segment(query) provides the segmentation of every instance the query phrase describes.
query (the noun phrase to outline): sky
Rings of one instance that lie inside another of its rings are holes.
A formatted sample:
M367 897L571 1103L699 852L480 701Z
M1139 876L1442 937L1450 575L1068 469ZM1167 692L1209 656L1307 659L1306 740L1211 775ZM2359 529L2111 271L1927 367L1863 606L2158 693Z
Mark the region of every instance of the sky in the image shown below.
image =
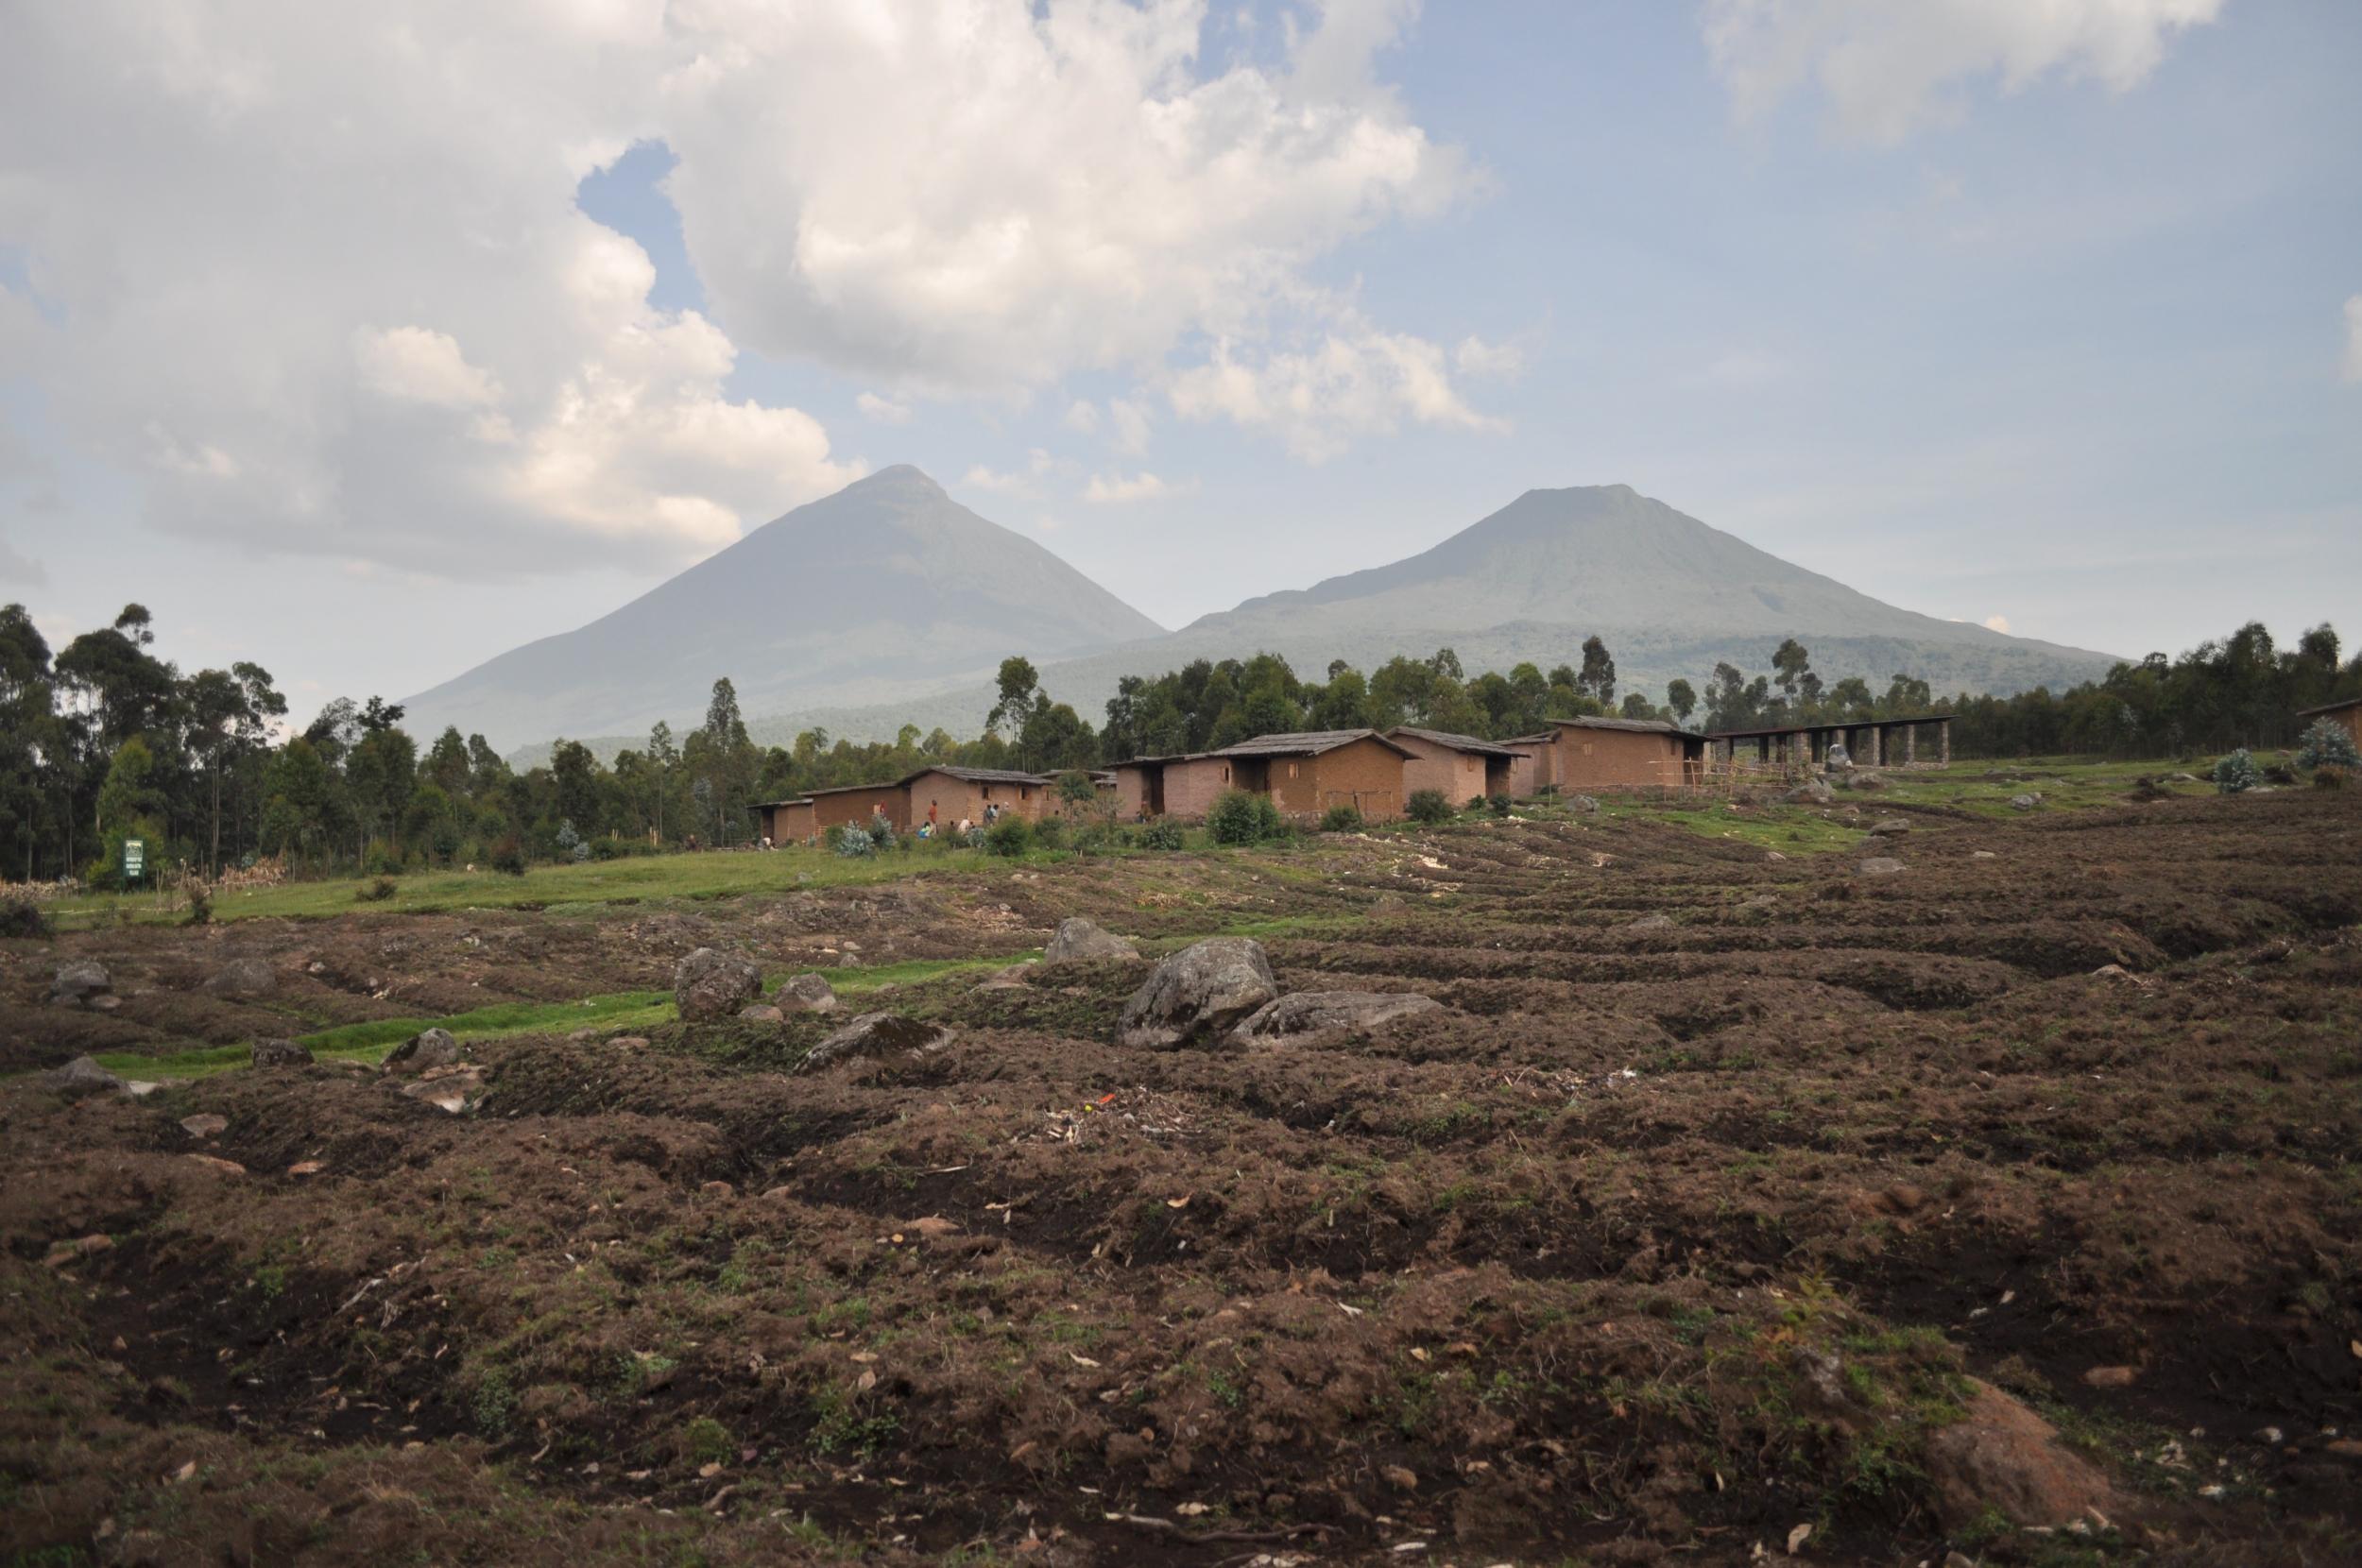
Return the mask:
M12 9L0 66L0 587L59 643L139 600L183 667L261 661L304 713L332 696L419 691L518 643L583 624L778 515L891 463L916 463L984 516L1032 536L1165 625L1421 550L1535 486L1624 483L1785 557L1906 607L2114 654L2176 651L2259 617L2285 638L2325 619L2362 636L2362 7L2342 0L1315 0L1241 5L1160 0L421 0L354 10L291 0L81 0Z

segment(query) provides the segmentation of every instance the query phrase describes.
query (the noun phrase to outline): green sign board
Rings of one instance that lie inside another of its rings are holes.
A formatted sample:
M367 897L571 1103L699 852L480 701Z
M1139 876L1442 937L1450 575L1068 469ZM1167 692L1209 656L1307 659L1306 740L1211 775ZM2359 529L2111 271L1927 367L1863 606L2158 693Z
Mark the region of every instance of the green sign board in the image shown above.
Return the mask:
M124 845L124 872L127 878L136 878L142 876L144 870L145 849L144 841L139 839L127 839Z

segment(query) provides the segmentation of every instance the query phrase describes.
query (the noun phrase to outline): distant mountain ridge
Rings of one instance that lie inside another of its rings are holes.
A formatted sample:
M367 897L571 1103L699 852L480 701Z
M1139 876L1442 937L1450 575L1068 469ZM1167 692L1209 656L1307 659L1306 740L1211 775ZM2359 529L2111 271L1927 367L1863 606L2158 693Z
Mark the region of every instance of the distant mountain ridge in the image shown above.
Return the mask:
M977 516L916 468L896 465L776 520L622 607L574 631L526 644L408 700L412 725L429 736L450 724L506 746L562 736L641 735L659 718L678 726L702 715L713 679L728 674L748 716L821 704L872 704L990 677L1012 652L1045 660L1159 635L1164 629L1033 541Z
M915 469L893 469L785 517L600 622L508 655L413 701L423 727L483 728L502 745L561 735L635 744L656 716L693 723L714 674L731 674L757 739L779 744L814 724L850 740L889 739L903 723L974 734L993 699L992 673L1001 656L1022 652L1040 667L1044 690L1096 722L1122 675L1154 675L1191 660L1277 653L1314 680L1338 657L1367 671L1394 656L1453 648L1466 672L1580 662L1583 639L1600 634L1617 659L1619 690L1658 697L1675 676L1702 684L1719 660L1759 673L1787 636L1805 641L1824 681L1858 674L1880 690L1898 670L1927 680L1941 693L2067 685L2106 673L2114 656L2024 639L1896 607L1793 564L1621 485L1532 490L1414 556L1254 598L1167 634L1036 544L968 513ZM551 666L592 652L610 670L620 642L645 675L612 692L573 681L535 707L542 722L499 728L446 718L474 690L506 693L555 681ZM679 586L716 572L764 607L756 617L703 613L685 628L668 598ZM783 590L777 554L792 548L800 587Z

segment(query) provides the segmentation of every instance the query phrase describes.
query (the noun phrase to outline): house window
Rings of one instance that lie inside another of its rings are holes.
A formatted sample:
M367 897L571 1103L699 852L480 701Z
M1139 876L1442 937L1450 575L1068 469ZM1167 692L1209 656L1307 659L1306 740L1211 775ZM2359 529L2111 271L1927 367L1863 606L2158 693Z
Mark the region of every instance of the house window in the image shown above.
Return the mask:
M1288 766L1288 776L1292 779L1298 777L1298 764L1292 762Z

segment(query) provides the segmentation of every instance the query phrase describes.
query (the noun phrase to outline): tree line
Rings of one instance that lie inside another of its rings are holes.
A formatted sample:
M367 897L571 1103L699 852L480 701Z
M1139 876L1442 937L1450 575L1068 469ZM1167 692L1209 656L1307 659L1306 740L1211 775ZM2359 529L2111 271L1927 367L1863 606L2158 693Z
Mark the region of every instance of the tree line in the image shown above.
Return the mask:
M1799 640L1785 641L1760 674L1720 662L1700 686L1675 678L1659 700L1620 687L1613 654L1597 635L1548 672L1532 662L1469 675L1449 647L1423 658L1398 655L1366 674L1342 659L1307 680L1277 655L1195 660L1159 675L1122 677L1099 726L1041 690L1037 670L1021 656L1002 662L995 701L974 740L905 725L893 741L856 743L813 728L781 747L753 742L727 677L715 681L702 723L679 736L665 723L607 761L581 741L558 740L542 764L515 769L480 736L447 728L420 751L397 703L336 698L299 731L268 671L248 662L185 674L155 655L150 614L138 604L53 653L22 605L0 606L0 835L10 878L119 881L126 839L143 839L151 865L184 865L203 877L270 855L319 871L616 857L685 844L736 845L753 837L755 806L817 789L894 779L933 763L1062 773L1134 758L1208 750L1275 731L1414 725L1498 740L1541 731L1554 719L1611 715L1714 730L1953 712L1955 757L2086 755L2166 758L2291 744L2299 709L2362 694L2362 656L2342 663L2336 632L2321 624L2283 650L2259 622L2170 658L2159 653L2066 690L1937 698L1925 680L1897 673L1881 690L1857 676L1823 682Z

